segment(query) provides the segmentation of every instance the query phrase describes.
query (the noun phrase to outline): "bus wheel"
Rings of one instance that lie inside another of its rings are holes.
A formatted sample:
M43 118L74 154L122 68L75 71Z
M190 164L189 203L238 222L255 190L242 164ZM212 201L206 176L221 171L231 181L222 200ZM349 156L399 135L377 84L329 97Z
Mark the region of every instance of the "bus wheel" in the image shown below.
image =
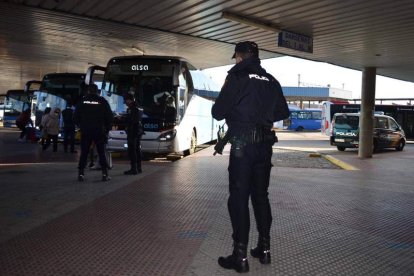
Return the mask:
M304 129L304 127L300 126L299 125L296 129L296 131L303 131Z
M399 144L396 148L397 151L402 151L405 145L405 143L403 139L402 138L399 142Z
M189 149L184 151L184 156L186 156L190 155L194 153L197 145L197 139L195 129L194 130L193 128L192 133L190 144L190 148Z
M345 147L339 146L337 146L337 149L340 151L345 151Z

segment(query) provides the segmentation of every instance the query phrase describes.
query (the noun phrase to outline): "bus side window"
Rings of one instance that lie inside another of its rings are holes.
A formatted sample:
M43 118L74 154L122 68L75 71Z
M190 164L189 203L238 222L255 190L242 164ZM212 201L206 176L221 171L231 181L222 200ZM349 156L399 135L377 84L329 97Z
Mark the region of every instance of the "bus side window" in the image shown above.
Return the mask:
M310 119L310 115L312 115L308 112L304 111L300 111L299 113L298 111L298 119L303 119L307 120L305 119Z
M291 114L291 118L293 119L297 119L298 117L298 113L294 111L292 111Z
M321 119L321 112L315 111L313 112L312 113L312 119L319 120Z

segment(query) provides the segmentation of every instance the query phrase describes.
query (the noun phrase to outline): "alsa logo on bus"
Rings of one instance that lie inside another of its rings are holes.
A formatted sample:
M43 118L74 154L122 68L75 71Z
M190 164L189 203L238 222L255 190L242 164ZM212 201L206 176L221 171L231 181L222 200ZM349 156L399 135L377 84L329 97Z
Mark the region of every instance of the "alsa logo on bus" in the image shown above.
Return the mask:
M148 65L144 65L134 64L136 65L132 65L131 68L132 71L147 71L149 70L149 66Z
M143 126L144 130L155 130L159 129L159 125L155 123L147 123L143 124Z

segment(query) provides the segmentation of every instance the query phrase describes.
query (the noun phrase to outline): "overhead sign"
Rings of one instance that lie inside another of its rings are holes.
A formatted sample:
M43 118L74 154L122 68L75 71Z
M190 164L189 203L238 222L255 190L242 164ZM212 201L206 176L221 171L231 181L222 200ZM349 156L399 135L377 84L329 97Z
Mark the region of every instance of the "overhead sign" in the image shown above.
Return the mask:
M304 52L313 53L313 38L308 36L287 31L283 31L279 33L278 40L278 46L280 47L284 47Z

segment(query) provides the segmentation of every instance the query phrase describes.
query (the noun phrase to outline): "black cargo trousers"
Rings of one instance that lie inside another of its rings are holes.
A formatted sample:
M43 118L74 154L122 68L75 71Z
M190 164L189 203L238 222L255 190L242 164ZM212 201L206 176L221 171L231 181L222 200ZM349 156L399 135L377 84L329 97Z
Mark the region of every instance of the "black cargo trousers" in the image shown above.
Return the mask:
M141 152L141 139L142 135L141 134L137 135L128 134L127 137L128 153L128 157L129 155L131 165L131 169L134 169L141 170L142 153Z
M78 169L82 170L86 167L87 163L88 154L93 141L95 143L99 158L100 165L103 170L108 168L107 160L105 154L106 132L101 128L85 128L81 130L81 153L79 161Z
M250 226L249 205L249 196L251 198L257 225L257 229L260 237L270 239L270 231L272 220L271 208L268 196L268 190L270 178L272 150L273 142L266 141L258 143L244 145L241 154L234 149L234 145L232 145L228 170L229 172L229 189L228 208L232 225L233 233L232 235L234 242L248 244Z

